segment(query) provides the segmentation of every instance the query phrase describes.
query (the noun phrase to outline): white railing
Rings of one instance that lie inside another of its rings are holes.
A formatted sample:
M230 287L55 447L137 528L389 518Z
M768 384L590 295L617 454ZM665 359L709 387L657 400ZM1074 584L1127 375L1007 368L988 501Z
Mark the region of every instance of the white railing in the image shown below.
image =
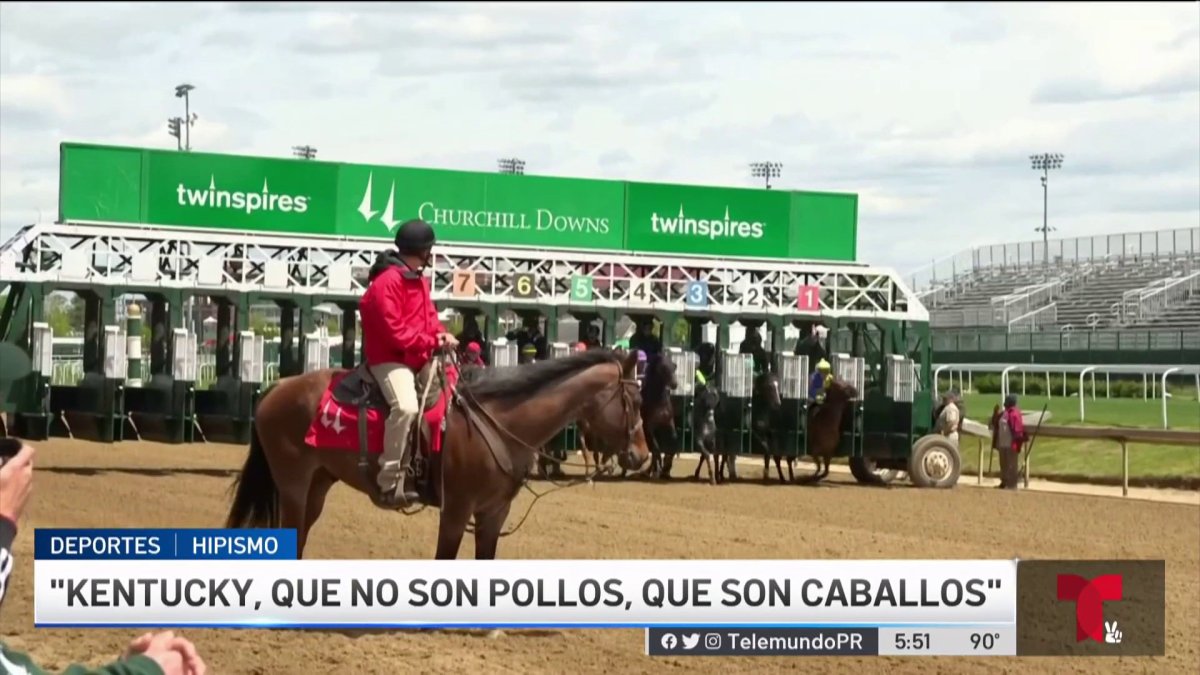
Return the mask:
M1133 311L1134 318L1138 321L1145 321L1181 302L1185 302L1200 289L1200 272L1170 280L1164 280L1166 283L1139 296L1136 307Z
M944 310L938 310L930 313L930 326L936 328L991 326L995 325L994 320L994 311L989 307L971 307L962 309Z
M1008 332L1032 332L1037 330L1041 327L1051 326L1057 323L1057 302L1053 302L1015 318L1008 323Z

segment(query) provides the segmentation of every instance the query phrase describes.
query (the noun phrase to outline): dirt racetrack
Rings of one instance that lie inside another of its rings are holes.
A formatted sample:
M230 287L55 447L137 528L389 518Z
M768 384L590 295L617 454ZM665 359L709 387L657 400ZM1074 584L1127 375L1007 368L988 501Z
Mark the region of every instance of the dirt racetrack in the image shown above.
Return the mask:
M1024 673L1196 673L1200 668L1200 510L1193 506L1085 496L1005 492L964 487L949 491L862 488L835 474L835 485L822 488L747 484L714 488L694 483L609 482L560 491L540 501L519 533L500 542L500 558L1134 558L1167 560L1167 657L1134 659L806 658L681 659L645 657L641 630L515 631L493 640L473 631L393 631L364 634L275 630L183 630L198 646L214 673L546 673L755 672ZM97 665L114 657L135 632L130 630L35 630L32 625L33 527L218 527L227 512L226 490L246 451L242 447L124 443L112 446L58 439L39 444L34 500L16 542L17 561L0 621L0 637L14 647L30 651L43 666L59 670L75 660ZM339 485L331 493L323 517L312 533L306 557L336 559L431 558L435 547L436 517L432 510L407 518L378 511L361 495ZM742 474L757 479L760 463L739 463ZM474 555L468 536L459 557ZM522 496L513 512L518 515L529 498ZM693 467L676 466L676 476Z

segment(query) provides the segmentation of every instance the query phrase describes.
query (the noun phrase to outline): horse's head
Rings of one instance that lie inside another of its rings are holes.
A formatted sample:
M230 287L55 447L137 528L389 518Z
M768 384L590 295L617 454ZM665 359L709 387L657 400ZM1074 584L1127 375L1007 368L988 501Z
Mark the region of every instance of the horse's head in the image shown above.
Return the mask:
M645 438L640 410L642 404L640 388L636 377L637 355L634 351L623 356L617 381L599 391L589 410L585 410L582 417L586 418L590 433L598 438L608 448L618 448L617 455L619 465L628 471L636 472L646 465L651 455Z
M720 402L720 398L719 393L716 387L712 385L702 385L696 389L695 401L698 405L700 412L706 413L709 411L715 411Z
M858 390L851 384L835 377L831 382L826 392L826 402L845 403L858 397Z
M760 372L755 379L755 389L771 410L777 410L782 407L782 403L779 380L777 374L768 368Z
M662 377L662 381L672 390L676 390L679 386L677 376L677 367L673 360L664 354L660 354L657 358L657 362L656 367Z

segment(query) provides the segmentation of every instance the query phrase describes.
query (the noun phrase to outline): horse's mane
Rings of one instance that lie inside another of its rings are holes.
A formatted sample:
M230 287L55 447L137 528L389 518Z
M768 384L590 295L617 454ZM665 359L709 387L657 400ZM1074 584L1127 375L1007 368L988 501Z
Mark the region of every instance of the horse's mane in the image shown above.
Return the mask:
M522 366L482 369L462 384L464 391L479 401L517 395L531 396L567 377L594 366L608 363L621 364L618 354L608 349L594 349L580 352L564 357L545 360Z

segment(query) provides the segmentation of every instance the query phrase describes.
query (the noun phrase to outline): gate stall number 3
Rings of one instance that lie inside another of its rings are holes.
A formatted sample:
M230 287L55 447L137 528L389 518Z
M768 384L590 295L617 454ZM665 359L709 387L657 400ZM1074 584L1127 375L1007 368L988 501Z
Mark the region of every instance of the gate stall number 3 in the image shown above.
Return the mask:
M688 283L686 287L686 304L691 307L705 307L708 303L708 295L707 282L702 280L696 280Z

